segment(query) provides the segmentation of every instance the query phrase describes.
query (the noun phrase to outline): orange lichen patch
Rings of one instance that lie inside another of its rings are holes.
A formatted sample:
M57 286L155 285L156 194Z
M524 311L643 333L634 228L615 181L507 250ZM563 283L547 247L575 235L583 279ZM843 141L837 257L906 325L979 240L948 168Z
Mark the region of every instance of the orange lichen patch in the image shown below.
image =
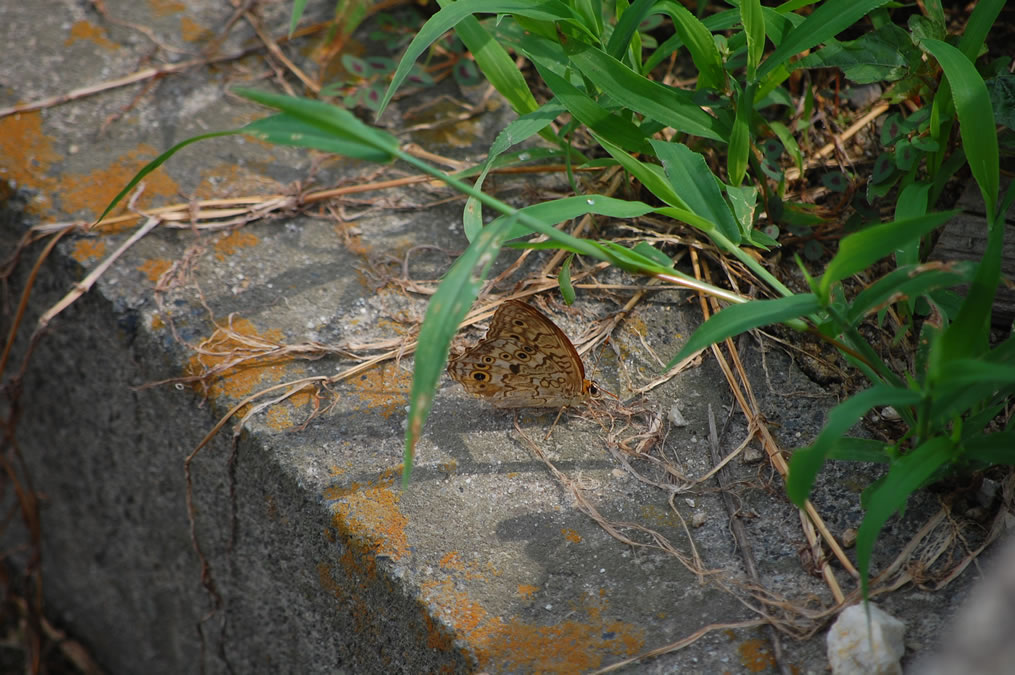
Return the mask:
M766 641L761 639L751 639L743 642L738 648L741 663L747 671L756 673L765 671L776 668L776 663L773 655Z
M232 363L245 356L253 356L260 350L268 350L271 344L280 344L283 336L277 331L268 331L260 335L249 320L234 318L228 327L233 332L219 328L199 346L199 350L190 360L185 369L186 376L199 376L225 363ZM284 378L301 375L305 369L283 358L267 356L258 358L250 358L220 373L215 378L204 378L193 385L198 392L212 399L227 396L238 399L246 396L269 384L280 381ZM249 336L253 345L244 340L242 336Z
M81 263L100 258L104 255L106 248L106 242L96 239L81 239L76 242L71 255L76 260Z
M360 375L353 383L356 394L365 405L366 409L377 410L382 416L386 418L407 404L408 396L411 386L411 374L399 368L393 362L370 370Z
M153 14L157 16L165 16L186 11L186 6L182 3L175 0L148 0L148 4Z
M165 259L149 259L136 268L143 273L150 282L157 283L159 279L172 265L172 261Z
M79 40L85 40L90 41L108 50L112 51L119 49L119 45L109 40L106 36L104 29L87 21L82 20L74 23L71 27L69 35L63 45L68 46Z
M203 42L210 38L213 34L209 29L187 16L180 17L180 33L183 40L190 43Z
M525 584L521 584L517 586L517 591L519 595L526 599L531 599L534 594L539 590L539 587Z
M157 331L161 330L166 326L160 314L153 314L151 321L150 326L152 330Z
M265 424L269 427L278 430L283 430L291 428L295 425L293 418L291 409L282 404L276 405L269 409L265 417Z
M259 243L260 239L256 236L248 232L240 230L236 230L225 235L219 239L214 245L216 258L220 261L224 261L226 257L235 254L239 249L252 247Z
M57 181L45 174L53 164L63 159L61 155L54 151L50 139L43 133L40 112L31 112L12 115L0 119L0 177L18 184L38 191L41 199L33 201L29 211L36 214L47 212L51 203L50 196L57 191Z
M378 484L366 485L355 483L348 487L338 487L326 489L324 498L332 502L332 522L335 527L366 543L366 547L375 555L386 555L397 560L409 551L406 529L407 520L397 507L401 492L392 488L393 477L382 477Z
M644 321L643 321L638 317L630 314L625 322L625 329L637 335L644 336L648 334L648 328Z
M456 587L453 580L424 582L422 589L424 597L435 609L437 615L452 626L472 647L481 668L515 672L580 672L599 667L607 654L621 657L635 655L644 645L643 630L626 622L602 622L600 612L591 613L587 622L571 620L551 626L531 625L515 619L507 622L489 613Z
M209 199L226 196L245 196L279 194L285 192L285 186L269 177L233 163L223 162L215 164L204 169L200 172L201 182L195 191L195 197L199 199Z
M361 236L362 231L360 230L356 221L346 221L336 223L332 226L342 241L344 246L353 254L365 257L369 255L371 251L370 247L365 244Z
M154 147L141 143L137 148L116 159L108 168L91 170L87 173L78 175L66 174L60 182L60 207L69 214L85 209L97 216L146 163L159 154ZM143 207L152 204L159 198L172 197L179 192L179 185L160 168L147 175L144 180L145 188L136 206ZM105 232L113 232L135 226L131 221L123 224L100 227Z
M457 551L452 551L445 555L440 561L440 565L442 569L464 570L464 565Z
M582 538L578 532L572 529L564 528L560 531L564 534L566 540L572 543L582 543Z

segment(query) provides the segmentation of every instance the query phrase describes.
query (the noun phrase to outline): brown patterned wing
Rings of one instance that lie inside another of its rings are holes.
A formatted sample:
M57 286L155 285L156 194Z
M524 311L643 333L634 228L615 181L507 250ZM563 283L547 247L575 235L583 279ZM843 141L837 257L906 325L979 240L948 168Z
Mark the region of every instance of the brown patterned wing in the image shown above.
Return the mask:
M447 372L471 394L487 399L494 407L509 408L536 407L561 407L576 404L587 400L594 385L585 379L582 361L568 338L553 322L531 306L517 301L508 301L495 312L486 337L470 350L450 361Z

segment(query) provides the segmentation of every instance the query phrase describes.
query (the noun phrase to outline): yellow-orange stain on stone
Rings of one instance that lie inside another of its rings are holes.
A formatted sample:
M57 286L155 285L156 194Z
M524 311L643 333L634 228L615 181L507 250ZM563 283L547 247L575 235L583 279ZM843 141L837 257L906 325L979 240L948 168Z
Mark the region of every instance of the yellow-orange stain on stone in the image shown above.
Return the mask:
M0 119L0 177L24 187L31 188L39 193L39 199L33 199L29 207L29 212L38 215L45 214L51 208L52 198L58 191L57 181L46 174L55 162L61 161L63 157L53 149L51 141L43 132L40 112L31 112L12 115Z
M738 651L741 663L748 672L757 673L776 668L776 663L767 641L760 639L750 639L741 643L738 648Z
M119 49L119 45L109 40L103 28L87 21L82 20L74 23L71 27L69 34L64 43L64 46L69 46L79 40L83 40L90 41L110 51L114 51Z
M517 591L519 595L526 599L531 599L534 594L539 590L539 587L531 585L523 584L518 584Z
M185 42L194 43L206 41L213 35L211 31L188 16L184 16L180 18L180 35Z
M158 150L148 144L140 144L138 147L117 158L106 169L94 169L82 174L65 174L61 180L59 190L60 206L65 213L74 213L82 210L89 211L94 216L98 216L106 207L112 199L135 175L142 167L159 154ZM145 188L136 205L141 208L152 204L161 198L175 197L180 189L178 185L161 167L144 177ZM130 222L100 227L103 232L113 232L135 227L136 223ZM129 196L123 200L113 214L122 209Z
M247 167L227 162L220 162L204 168L200 171L201 181L194 194L199 199L212 199L222 197L234 197L256 195L260 196L273 194L280 194L285 192L285 186L270 177L258 173Z
M153 314L150 324L151 329L155 331L160 331L166 326L160 314Z
M186 6L182 3L175 0L148 0L147 3L151 9L152 13L157 16L165 16L186 11Z
M459 570L464 570L464 565L457 551L452 551L445 555L440 561L440 567L444 569Z
M357 221L346 221L334 224L333 228L343 243L347 250L356 255L365 257L369 255L372 250L364 243Z
M483 607L457 588L453 579L423 582L423 595L439 616L468 641L479 662L480 668L492 671L521 672L581 672L600 667L605 656L625 657L635 655L644 646L644 631L635 625L617 621L602 621L601 600L595 599L592 608L585 606L589 621L568 620L549 626L528 624L517 619L504 620L487 612Z
M138 268L146 277L151 283L157 283L159 279L172 265L172 261L165 259L149 259L142 263Z
M355 483L347 487L333 487L325 490L324 498L332 502L332 526L362 542L364 547L376 555L385 555L397 560L408 552L408 543L406 531L407 520L398 507L400 489L393 488L394 476L392 472L385 472L375 485Z
M214 378L198 381L193 385L198 392L214 400L223 396L240 399L264 387L287 378L292 379L299 377L306 370L303 366L285 357L266 356L247 360L228 369ZM251 355L250 346L219 327L213 335L202 343L200 351L191 357L185 370L187 376L201 375L225 362L231 362L242 356ZM283 336L279 331L266 331L260 334L249 320L235 317L229 326L234 333L280 344Z
M242 248L247 248L255 246L261 241L257 236L242 230L236 230L225 235L218 239L214 245L216 258L220 261L224 261L226 257L234 254Z
M572 543L582 543L582 538L578 532L572 529L564 528L561 531L564 536L566 540Z
M386 418L405 406L408 401L408 396L411 386L411 374L392 363L389 363L369 370L352 381L355 393L365 405L366 409L375 410L382 416Z
M71 257L83 264L87 262L99 259L105 254L106 246L106 242L98 239L89 238L87 239L81 239L76 242L71 253Z

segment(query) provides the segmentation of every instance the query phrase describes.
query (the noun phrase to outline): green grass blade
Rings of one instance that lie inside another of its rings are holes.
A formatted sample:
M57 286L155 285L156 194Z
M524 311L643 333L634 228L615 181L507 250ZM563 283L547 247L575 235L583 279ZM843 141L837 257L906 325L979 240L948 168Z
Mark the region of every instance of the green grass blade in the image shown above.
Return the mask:
M690 93L660 84L638 74L616 59L589 45L572 41L565 47L571 62L596 86L625 107L660 123L682 132L722 142L727 140L729 132L718 120L707 113L694 101Z
M838 252L829 263L819 282L819 293L827 302L832 284L861 271L866 269L879 260L891 254L911 240L920 238L925 234L942 225L957 213L954 211L933 213L922 217L893 222L870 227L841 239Z
M116 206L124 197L132 191L137 184L153 171L158 168L181 149L189 145L203 140L242 133L240 129L223 131L204 134L187 139L175 145L168 150L164 152L140 169L121 191L117 193L98 218L96 223L101 222Z
M997 203L999 191L999 160L997 135L994 115L987 88L972 62L957 49L944 42L925 38L921 43L938 61L948 79L952 92L964 150L972 173L980 188L988 213L992 214Z
M727 158L727 167L730 183L735 186L739 186L747 170L752 135L751 130L752 121L754 114L754 97L758 86L754 83L741 91L737 99L736 112L736 117L730 137L729 151Z
M406 433L403 472L403 488L407 485L411 474L415 447L431 408L438 383L443 372L451 342L461 323L475 299L513 223L511 218L499 224L486 227L452 266L430 300L419 335L414 360L414 371Z
M948 437L934 437L895 462L885 478L870 495L866 514L857 534L856 549L857 560L864 597L866 596L871 557L875 541L882 528L890 517L904 507L910 495L942 467L949 463L953 455L953 447Z
M541 77L557 98L577 120L599 135L609 138L629 152L651 153L651 148L644 132L636 125L622 117L612 114L589 96L539 61L533 61Z
M782 322L811 314L822 308L813 294L801 294L771 300L757 300L727 307L698 327L680 351L671 359L666 368L670 368L691 353L727 338L758 327Z
M806 20L790 32L782 42L769 56L758 70L758 78L763 79L775 72L778 67L787 65L791 57L803 51L811 48L827 40L856 23L874 9L886 4L890 0L825 0L808 16Z
M792 502L800 508L809 495L816 475L839 441L858 420L874 407L890 405L897 409L918 404L921 400L921 395L914 391L882 384L878 384L853 396L835 407L829 412L826 424L813 444L795 451L790 460L787 481L787 493Z
M740 4L741 22L744 28L747 44L747 82L754 82L757 70L764 52L765 42L765 21L761 5L759 0L741 0Z
M532 112L539 107L521 72L515 65L514 61L502 45L493 38L474 17L470 16L462 20L455 28L456 33L474 58L477 65L490 83L511 105L517 114L522 115ZM447 5L448 0L437 0L442 7Z
M444 7L430 18L420 29L405 51L394 74L391 82L379 106L377 117L382 114L395 92L409 74L413 65L422 53L445 33L455 27L464 19L478 13L503 14L516 14L540 21L567 21L578 25L572 11L564 4L555 0L459 0Z
M737 244L741 243L741 233L736 220L720 190L717 180L700 154L693 152L684 144L652 140L651 144L656 154L662 162L668 179L674 191L678 192L690 211L714 223L723 236L732 243Z

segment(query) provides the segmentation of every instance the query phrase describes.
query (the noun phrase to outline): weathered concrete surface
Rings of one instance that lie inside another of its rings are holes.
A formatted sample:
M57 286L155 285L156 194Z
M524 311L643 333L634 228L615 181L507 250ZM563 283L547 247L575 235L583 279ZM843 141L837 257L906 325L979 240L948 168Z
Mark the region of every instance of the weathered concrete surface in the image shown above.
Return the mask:
M589 671L687 637L705 625L757 618L731 594L689 572L670 552L620 543L581 510L573 495L521 441L510 414L495 411L448 382L442 386L422 440L410 490L398 489L411 358L366 371L315 398L305 393L254 413L234 447L228 425L192 464L196 537L208 569L192 548L183 462L231 405L269 386L311 375L334 374L354 364L340 353L262 361L197 390L191 383L141 386L220 365L240 336L210 344L214 319L243 335L280 344L358 345L401 336L422 316L426 298L395 285L403 257L417 244L443 248L412 251L408 276L421 282L438 278L462 243L459 201L422 210L450 194L425 186L366 196L377 208L349 199L344 223L327 213L261 220L229 233L160 228L129 250L82 299L55 320L33 355L25 380L17 436L34 485L45 498L43 557L48 608L112 672L286 672ZM263 113L224 93L232 85L271 86L262 54L235 63L167 77L147 92L125 87L55 108L0 119L2 174L32 196L25 217L35 222L94 217L140 166L170 145L197 133L237 126ZM742 563L728 532L728 516L711 483L668 503L669 491L637 481L610 451L610 435L595 420L567 417L543 440L554 416L524 412L519 423L605 519L656 531L685 556L692 552L681 518L705 517L690 536L706 568L742 580ZM153 47L147 36L76 5L42 1L6 7L0 33L8 45L0 104L32 100L130 73ZM190 147L147 180L140 208L191 198L283 193L312 173L321 186L370 181L374 168L228 137ZM767 467L735 461L732 470L764 586L799 602L830 603L826 588L801 568L799 521ZM700 320L684 293L669 291L648 297L613 336L620 356L605 347L587 360L606 387L623 394L655 377L659 367L644 345L668 359ZM708 471L708 408L724 423L730 404L719 371L708 361L652 393L649 406L665 413L677 399L689 425L670 429L661 452L690 477ZM747 358L763 406L787 449L810 438L833 399L801 375L780 352ZM765 631L713 631L686 649L633 668L641 672L758 672L773 668ZM158 39L195 55L230 15L228 5L206 2L191 5L106 2L110 17L153 28ZM48 263L33 292L28 325L125 240L127 231L67 239ZM915 652L930 645L953 597L917 592L880 599L883 608L912 621ZM477 159L504 118L501 106L445 136L474 142L451 148L438 135L405 137L438 152ZM858 522L861 473L827 477L828 514L836 534ZM584 289L576 312L554 314L571 337L618 307L607 292ZM784 640L785 663L808 673L825 668L821 634L807 641ZM227 54L254 42L243 22L219 49ZM275 36L284 32L286 5L266 9L265 24ZM532 199L533 184L502 183L503 194L519 202ZM735 415L724 437L724 454L744 435L743 419ZM421 101L401 101L383 121L392 125ZM10 250L21 231L5 226L3 250ZM643 544L654 540L629 525L621 532ZM649 462L634 463L657 482L665 479ZM616 273L600 277L605 284L637 281ZM915 519L896 529L903 540ZM452 84L437 91L460 96Z

